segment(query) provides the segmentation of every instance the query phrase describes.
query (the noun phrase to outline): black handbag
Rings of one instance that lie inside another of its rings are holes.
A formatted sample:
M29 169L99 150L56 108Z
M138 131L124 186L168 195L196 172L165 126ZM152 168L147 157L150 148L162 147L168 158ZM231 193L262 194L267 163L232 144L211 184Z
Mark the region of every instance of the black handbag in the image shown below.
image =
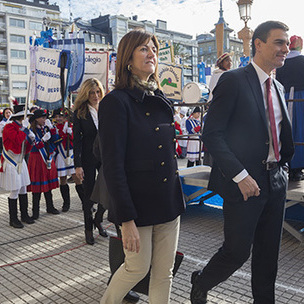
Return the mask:
M109 281L110 283L111 278L116 271L124 261L125 255L123 249L122 241L121 238L111 236L110 238L109 247L109 259L110 269L112 274ZM147 295L148 295L150 275L150 270L147 275L133 288L132 289L133 291ZM182 262L184 255L180 252L176 252L175 262L173 272L173 277L177 273L178 269Z

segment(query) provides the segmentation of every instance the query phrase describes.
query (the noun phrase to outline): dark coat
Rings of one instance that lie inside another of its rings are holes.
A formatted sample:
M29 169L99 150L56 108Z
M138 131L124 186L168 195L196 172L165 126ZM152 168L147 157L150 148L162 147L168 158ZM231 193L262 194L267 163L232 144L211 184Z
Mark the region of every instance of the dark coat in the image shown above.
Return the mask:
M300 55L295 57L286 59L284 65L276 70L276 78L284 87L286 91L286 93L289 93L292 86L294 87L295 92L304 90L304 55Z
M135 219L136 226L143 226L159 224L173 220L185 210L180 180L177 170L177 164L175 150L175 132L172 107L160 90L155 91L155 96L149 96L135 87L133 90L113 90L102 100L99 109L99 132L101 140L103 169L106 182L111 198L108 215L109 220L117 224Z
M74 162L75 168L80 167L84 167L93 165L94 167L98 162L93 153L93 145L97 132L97 130L91 115L90 112L87 114L86 119L81 119L77 118L77 111L75 111L73 118L73 131L74 137L73 144L74 158Z
M215 160L210 177L209 184L209 188L219 194L225 199L232 200L242 200L242 195L237 185L232 179L245 168L261 188L261 178L269 152L269 139L267 123L263 98L260 84L255 68L251 65L227 72L222 75L216 87L213 92L213 98L205 122L203 132L203 141L207 148ZM294 151L290 122L287 113L286 106L284 100L284 89L280 83L274 80L274 84L278 93L283 117L281 124L281 132L280 139L282 146L280 151L281 157L280 165L283 165L292 158Z

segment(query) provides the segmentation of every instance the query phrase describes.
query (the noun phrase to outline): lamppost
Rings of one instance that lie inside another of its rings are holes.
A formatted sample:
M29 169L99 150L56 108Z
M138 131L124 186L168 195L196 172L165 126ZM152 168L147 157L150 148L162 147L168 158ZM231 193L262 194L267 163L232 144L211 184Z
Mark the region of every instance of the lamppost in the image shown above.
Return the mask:
M247 26L247 22L251 19L251 6L253 2L253 0L239 0L237 3L239 9L240 19L244 21L245 25L245 26L242 30L238 32L238 38L242 40L243 40L243 48L244 52L243 52L245 57L250 57L250 42L252 37L253 31Z

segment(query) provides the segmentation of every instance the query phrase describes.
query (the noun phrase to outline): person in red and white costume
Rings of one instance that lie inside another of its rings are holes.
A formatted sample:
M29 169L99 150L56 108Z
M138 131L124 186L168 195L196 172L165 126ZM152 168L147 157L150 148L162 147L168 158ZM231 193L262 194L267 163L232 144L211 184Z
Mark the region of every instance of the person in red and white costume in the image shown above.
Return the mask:
M31 129L35 135L35 143L31 150L28 161L28 165L31 183L28 187L28 191L31 191L33 195L33 219L38 219L39 217L40 203L41 193L44 193L46 204L46 212L52 214L59 214L59 211L54 207L52 195L52 190L59 187L57 171L53 157L55 149L62 140L57 133L56 129L47 117L47 113L46 110L38 109L33 112L33 116L30 117L29 121L31 125Z
M54 109L52 117L54 119L55 125L59 135L62 139L62 141L57 147L57 151L55 159L55 163L60 181L60 190L64 203L63 201L62 211L67 212L70 208L70 193L69 186L67 182L67 176L71 175L73 180L75 183L77 192L81 201L83 201L84 197L84 193L82 183L75 173L74 161L73 148L73 133L72 124L69 123L66 118L66 114L65 114L60 107L59 109Z
M11 123L6 124L3 130L3 152L1 156L0 179L0 187L10 192L8 197L9 213L9 225L15 228L23 228L24 226L17 217L17 199L19 198L21 217L22 222L29 224L35 223L33 219L28 216L28 206L27 187L30 183L30 180L27 166L24 158L25 154L29 152L36 136L27 127L24 123L24 117L31 114L27 112L26 116L23 105L16 105L14 108L15 114L11 114Z

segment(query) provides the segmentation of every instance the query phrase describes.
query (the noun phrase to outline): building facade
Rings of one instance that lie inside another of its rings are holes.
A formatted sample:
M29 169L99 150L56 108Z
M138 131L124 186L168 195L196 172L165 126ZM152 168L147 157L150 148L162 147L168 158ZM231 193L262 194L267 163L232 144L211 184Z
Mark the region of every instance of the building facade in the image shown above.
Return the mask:
M104 15L92 20L92 24L103 32L111 35L111 43L116 51L120 40L126 33L135 28L142 28L156 35L161 44L169 44L177 46L181 54L175 54L181 58L180 63L183 67L184 75L184 83L194 81L198 82L198 70L197 66L198 60L198 45L196 40L190 35L173 31L167 29L167 22L162 20L157 20L156 24L146 20L140 21L138 20L138 16L126 17L122 15Z
M198 52L199 62L203 61L205 63L206 67L210 67L214 68L217 58L216 28L217 24L223 24L224 31L223 40L224 38L223 45L223 52L233 52L234 54L232 57L233 64L233 68L239 67L240 59L243 55L243 44L242 40L241 40L236 37L236 33L232 34L234 31L228 25L225 21L223 16L222 1L220 3L220 14L218 22L215 24L215 28L210 31L210 33L201 34L196 36L196 38L198 45Z
M139 21L137 16L127 17L120 15L106 15L86 21L79 18L72 20L60 18L60 6L49 4L49 0L0 0L0 108L9 105L9 95L17 99L19 103L25 103L29 89L30 65L30 37L36 36L40 36L40 31L52 28L55 38L67 37L73 23L74 25L74 30L78 32L80 37L84 37L86 46L86 50L95 51L116 51L119 41L126 33L135 28L143 28L157 36L161 44L165 45L169 44L174 46L176 58L178 58L178 63L183 67L184 75L184 84L193 81L198 82L198 43L191 35L169 30L167 28L167 22L162 20L157 20L156 24L150 21L146 20Z
M39 35L40 31L47 27L51 27L59 31L61 30L61 23L59 7L56 5L50 5L47 0L9 0L11 1L0 0L0 85L0 100L2 105L8 104L10 95L16 98L19 103L24 103L27 95L29 82L30 64L30 55L29 51L30 43L30 37L35 34Z

